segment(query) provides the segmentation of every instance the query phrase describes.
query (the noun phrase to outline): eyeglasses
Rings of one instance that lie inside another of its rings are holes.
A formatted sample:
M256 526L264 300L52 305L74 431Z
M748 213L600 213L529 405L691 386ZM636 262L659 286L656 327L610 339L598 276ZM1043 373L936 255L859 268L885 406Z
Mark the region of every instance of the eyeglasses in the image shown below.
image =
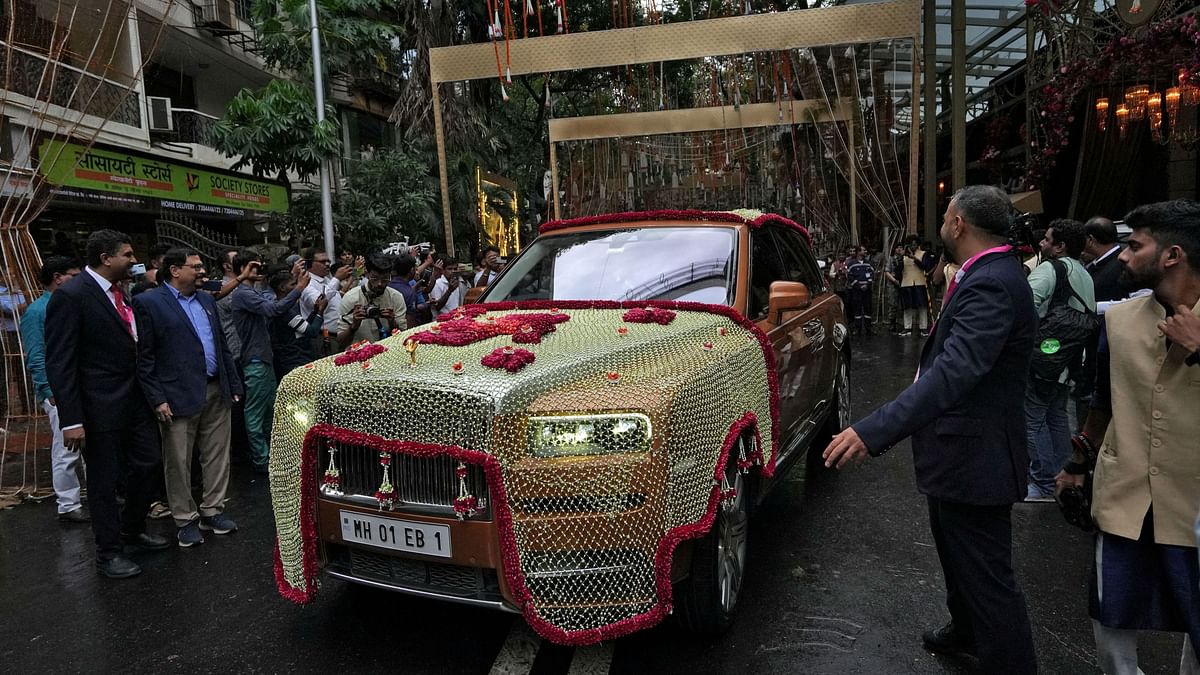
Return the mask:
M198 272L206 271L206 266L202 263L190 265L183 265L179 267L189 267Z

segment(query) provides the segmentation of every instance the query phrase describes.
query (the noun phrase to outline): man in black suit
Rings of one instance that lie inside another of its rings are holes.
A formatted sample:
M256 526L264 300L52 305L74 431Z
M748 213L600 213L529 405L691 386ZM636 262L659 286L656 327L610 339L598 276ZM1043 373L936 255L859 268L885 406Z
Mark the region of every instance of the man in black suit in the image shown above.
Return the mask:
M1096 302L1108 302L1124 299L1129 295L1119 280L1122 268L1119 258L1122 248L1118 242L1118 234L1115 224L1108 218L1098 216L1090 219L1085 225L1086 241L1084 251L1080 258L1093 280Z
M1126 299L1131 289L1126 289L1120 279L1123 265L1118 258L1123 250L1118 241L1118 233L1115 224L1107 217L1097 216L1087 221L1085 228L1086 239L1084 251L1080 258L1093 281L1098 312L1103 314L1109 303ZM1099 345L1100 326L1098 326L1085 352L1082 362L1072 369L1071 378L1074 383L1072 395L1075 405L1075 417L1076 429L1082 429L1089 411L1096 374L1096 355Z
M869 453L876 456L911 435L918 489L927 496L931 528L946 582L950 624L923 635L926 648L943 653L975 653L986 672L1013 675L1036 672L1036 661L1024 597L1016 582L1011 563L1011 505L1025 497L1028 463L1024 424L1024 398L1037 327L1033 298L1020 261L1005 243L1011 228L1010 206L1006 193L994 187L970 186L956 194L947 208L940 233L948 258L963 266L948 285L943 312L922 352L917 380L894 400L836 436L824 452L827 466L861 463Z
M138 296L133 303L141 333L139 341L139 379L159 423L162 439L167 498L177 529L177 539L181 548L203 543L202 530L220 535L236 532L237 524L224 513L224 503L230 475L230 455L231 405L242 395L242 386L220 323L216 302L209 293L199 292L206 270L198 252L185 248L173 248L164 253L158 276L159 286ZM204 497L198 508L191 493L193 449L199 447Z
M61 286L52 296L47 309L45 336L47 352L56 356L47 362L47 377L56 398L65 446L83 452L87 468L88 495L97 550L96 568L102 574L116 579L139 575L141 568L123 554L123 543L154 551L169 547L166 539L145 532L145 518L161 463L158 430L137 378L137 324L122 283L130 278L130 267L136 262L128 235L111 230L98 230L88 237L85 271ZM125 505L122 513L117 505L116 491L122 469L125 473Z

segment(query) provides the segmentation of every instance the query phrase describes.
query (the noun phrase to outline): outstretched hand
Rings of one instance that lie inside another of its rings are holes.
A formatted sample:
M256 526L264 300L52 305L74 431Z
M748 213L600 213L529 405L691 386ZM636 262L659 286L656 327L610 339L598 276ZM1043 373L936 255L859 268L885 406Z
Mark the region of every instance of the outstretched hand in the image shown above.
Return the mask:
M826 467L843 468L848 462L853 461L856 466L862 464L868 456L868 448L853 427L849 427L835 436L822 454Z

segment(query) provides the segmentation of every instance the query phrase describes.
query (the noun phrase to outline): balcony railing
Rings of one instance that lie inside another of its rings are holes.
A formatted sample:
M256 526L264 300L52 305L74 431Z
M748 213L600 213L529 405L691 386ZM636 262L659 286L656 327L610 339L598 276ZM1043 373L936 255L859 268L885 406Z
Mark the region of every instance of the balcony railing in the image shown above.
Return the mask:
M191 109L172 108L175 132L173 140L182 143L194 143L211 147L210 135L219 118Z
M15 93L90 115L135 127L142 127L142 107L139 94L128 86L101 77L61 62L52 62L45 56L0 42L0 69L6 69L11 75L9 90Z

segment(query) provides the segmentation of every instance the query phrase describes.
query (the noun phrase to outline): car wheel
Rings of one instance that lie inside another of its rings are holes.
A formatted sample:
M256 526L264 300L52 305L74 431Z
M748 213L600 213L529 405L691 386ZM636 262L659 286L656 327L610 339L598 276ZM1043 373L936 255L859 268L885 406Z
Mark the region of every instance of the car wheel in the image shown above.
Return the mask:
M733 497L720 503L710 532L696 543L693 549L690 573L677 590L676 615L685 630L698 634L713 635L724 632L732 623L744 580L747 551L750 496L748 476L737 469L736 458L731 458L725 473L726 484L734 490Z

